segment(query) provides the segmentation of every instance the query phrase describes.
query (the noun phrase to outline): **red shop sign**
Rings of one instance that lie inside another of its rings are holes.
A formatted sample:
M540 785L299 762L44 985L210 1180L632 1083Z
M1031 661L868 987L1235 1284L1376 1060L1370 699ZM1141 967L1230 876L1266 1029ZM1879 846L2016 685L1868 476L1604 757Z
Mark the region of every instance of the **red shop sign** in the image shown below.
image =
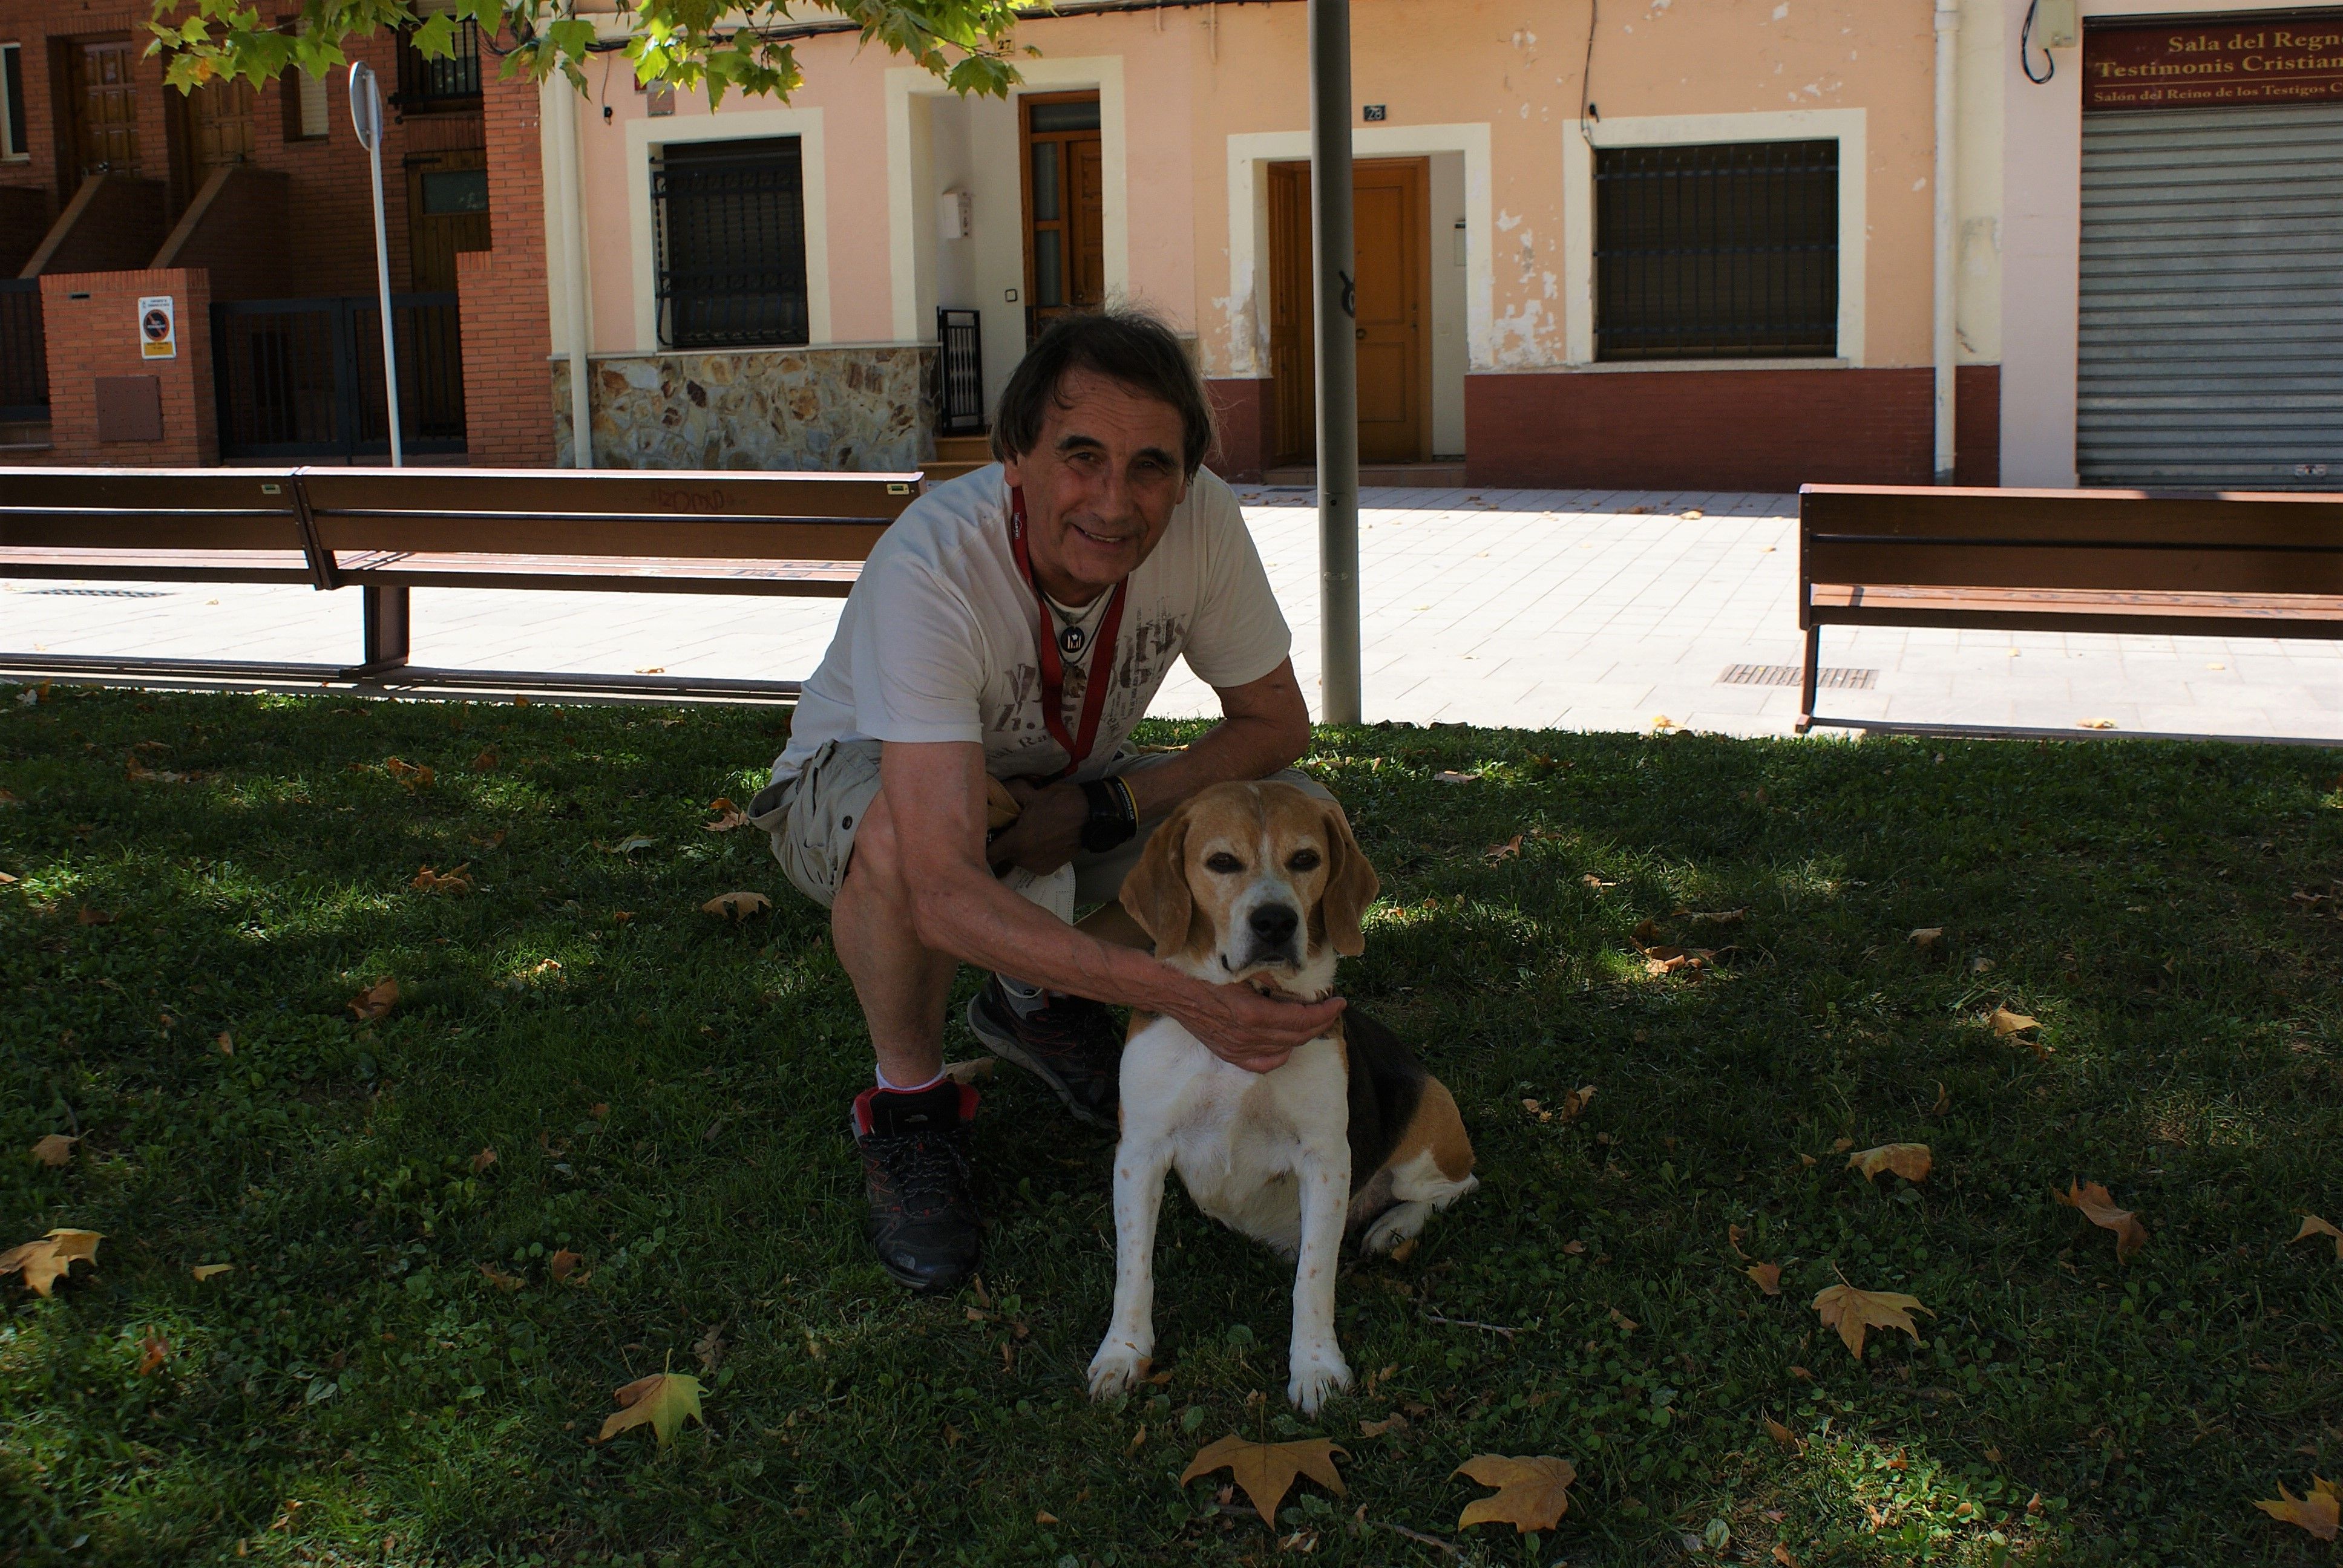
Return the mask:
M2281 104L2343 102L2343 12L2328 15L2275 21L2263 17L2155 25L2092 26L2086 29L2083 47L2085 111L2197 108Z

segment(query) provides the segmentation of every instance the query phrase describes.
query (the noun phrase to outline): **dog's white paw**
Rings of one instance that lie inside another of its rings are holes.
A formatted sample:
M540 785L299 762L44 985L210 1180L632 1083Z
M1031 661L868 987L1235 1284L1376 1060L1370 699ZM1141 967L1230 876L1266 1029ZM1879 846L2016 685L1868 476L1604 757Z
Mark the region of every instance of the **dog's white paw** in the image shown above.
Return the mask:
M1351 1388L1353 1375L1338 1349L1331 1344L1321 1347L1294 1347L1288 1392L1289 1402L1305 1416L1315 1416L1328 1396Z
M1151 1355L1130 1342L1111 1337L1101 1345L1088 1370L1089 1394L1095 1401L1103 1401L1133 1389L1144 1378L1151 1363Z

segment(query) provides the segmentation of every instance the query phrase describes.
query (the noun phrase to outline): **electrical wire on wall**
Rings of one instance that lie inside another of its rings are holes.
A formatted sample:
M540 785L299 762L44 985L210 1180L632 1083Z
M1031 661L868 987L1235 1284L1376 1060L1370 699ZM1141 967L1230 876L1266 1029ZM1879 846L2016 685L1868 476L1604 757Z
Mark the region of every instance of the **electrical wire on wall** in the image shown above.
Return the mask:
M1582 73L1580 126L1582 135L1592 147L1590 120L1599 122L1599 110L1591 99L1591 65L1599 16L1599 0L1590 0L1590 18Z
M2056 62L2046 45L2043 50L2046 70L2039 77L2033 73L2030 61L2031 34L2036 21L2039 0L2029 0L2028 9L2021 31L2021 69L2029 81L2036 85L2047 84L2055 75Z

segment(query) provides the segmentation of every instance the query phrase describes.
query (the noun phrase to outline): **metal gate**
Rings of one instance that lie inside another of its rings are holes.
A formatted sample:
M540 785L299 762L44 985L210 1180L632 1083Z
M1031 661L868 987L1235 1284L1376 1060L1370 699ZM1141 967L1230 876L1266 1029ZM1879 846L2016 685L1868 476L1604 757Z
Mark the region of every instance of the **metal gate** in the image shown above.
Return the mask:
M219 302L211 307L219 440L222 458L355 457L387 455L389 449L377 300L372 297ZM393 296L403 447L410 454L462 453L465 449L465 412L458 297L451 292Z
M2080 481L2087 486L2331 490L2343 481L2343 106L2294 106L2090 114L2084 116L2077 451Z
M981 316L977 310L940 307L937 312L939 352L935 377L939 434L947 436L982 433L986 427L982 382Z
M49 417L49 395L40 285L38 277L25 278L0 278L0 422L42 422Z

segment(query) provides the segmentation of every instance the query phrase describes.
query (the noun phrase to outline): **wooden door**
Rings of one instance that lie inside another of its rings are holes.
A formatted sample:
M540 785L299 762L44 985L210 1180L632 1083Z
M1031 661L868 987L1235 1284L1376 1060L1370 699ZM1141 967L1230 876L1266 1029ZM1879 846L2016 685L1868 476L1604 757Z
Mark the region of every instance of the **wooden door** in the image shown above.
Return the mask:
M411 156L407 174L407 203L411 289L416 292L453 292L457 287L457 254L490 248L488 195L484 150L474 148Z
M1104 300L1102 154L1096 93L1028 95L1020 100L1024 154L1022 173L1025 207L1025 299L1030 339L1060 315L1097 308Z
M1420 462L1430 457L1428 159L1361 161L1353 165L1355 319L1360 461L1381 464ZM1310 213L1310 173L1306 163L1270 166L1270 284L1272 360L1280 461L1311 461L1315 456L1314 295Z
M141 166L135 67L139 45L126 38L72 42L66 48L66 71L75 178L111 170L136 174Z
M194 197L214 169L250 162L254 150L256 91L247 80L216 80L186 95L166 89L172 112L174 207L182 207Z

